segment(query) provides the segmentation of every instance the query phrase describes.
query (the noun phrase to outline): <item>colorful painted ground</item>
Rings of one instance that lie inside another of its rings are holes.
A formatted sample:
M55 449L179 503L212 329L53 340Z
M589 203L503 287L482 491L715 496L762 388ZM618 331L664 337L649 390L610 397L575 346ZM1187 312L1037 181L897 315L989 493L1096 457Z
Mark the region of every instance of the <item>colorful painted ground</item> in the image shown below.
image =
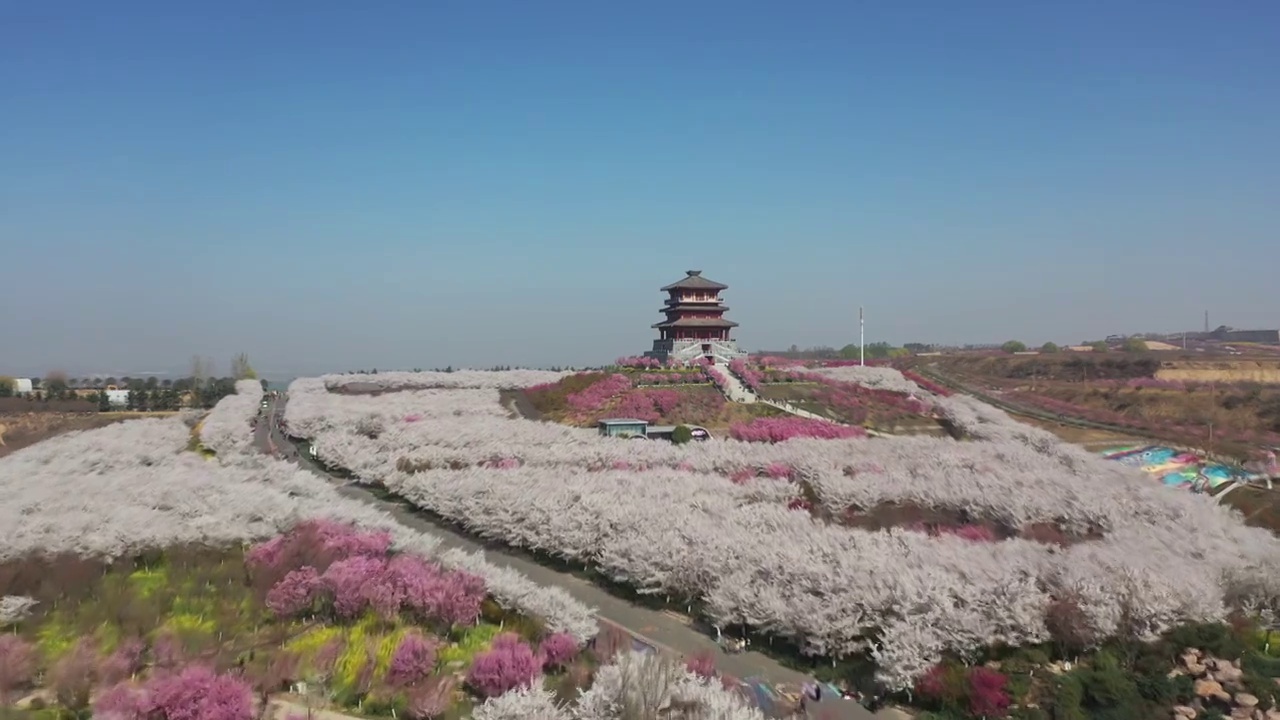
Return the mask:
M1228 482L1246 482L1263 478L1261 474L1251 473L1236 467L1212 461L1195 452L1157 445L1137 445L1112 448L1101 452L1102 457L1130 466L1136 467L1159 478L1165 486L1183 488L1199 493L1204 492L1211 493Z

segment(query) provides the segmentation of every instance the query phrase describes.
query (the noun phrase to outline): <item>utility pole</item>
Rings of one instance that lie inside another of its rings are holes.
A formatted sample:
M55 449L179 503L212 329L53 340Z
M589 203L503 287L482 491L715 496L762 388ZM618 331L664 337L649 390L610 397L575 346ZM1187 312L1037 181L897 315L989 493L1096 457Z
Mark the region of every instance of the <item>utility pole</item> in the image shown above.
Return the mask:
M863 307L860 305L859 312L860 336L859 340L860 360L860 366L865 366L865 327Z

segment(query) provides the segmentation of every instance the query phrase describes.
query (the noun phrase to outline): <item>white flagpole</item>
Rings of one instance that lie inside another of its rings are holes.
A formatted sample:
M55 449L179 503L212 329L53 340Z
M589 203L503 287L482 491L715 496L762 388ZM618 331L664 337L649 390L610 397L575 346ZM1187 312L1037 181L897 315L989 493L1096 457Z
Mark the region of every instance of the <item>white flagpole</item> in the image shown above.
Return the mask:
M860 350L860 366L865 366L865 326L863 308L861 305L859 311L860 335L860 340L859 344Z

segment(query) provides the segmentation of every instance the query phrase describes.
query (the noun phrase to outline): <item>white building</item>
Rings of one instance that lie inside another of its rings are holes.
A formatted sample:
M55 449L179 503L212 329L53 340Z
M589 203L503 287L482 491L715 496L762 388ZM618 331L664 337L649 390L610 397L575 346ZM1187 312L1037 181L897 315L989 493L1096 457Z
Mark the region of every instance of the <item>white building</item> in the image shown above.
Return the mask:
M105 391L107 396L108 403L114 407L126 407L128 403L130 391L126 389L124 390L112 390L110 389Z
M30 395L33 391L33 383L31 379L27 378L15 378L13 382L13 387L15 395Z

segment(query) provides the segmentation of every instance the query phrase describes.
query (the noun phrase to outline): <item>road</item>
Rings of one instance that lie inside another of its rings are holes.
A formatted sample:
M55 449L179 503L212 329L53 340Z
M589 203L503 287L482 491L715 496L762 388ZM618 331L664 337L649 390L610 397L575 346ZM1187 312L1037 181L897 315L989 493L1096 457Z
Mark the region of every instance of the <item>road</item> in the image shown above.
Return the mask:
M470 552L483 551L490 562L517 570L538 584L560 587L588 606L596 608L598 616L605 622L619 626L651 645L687 656L699 652L713 653L719 672L741 679L758 678L776 689L796 692L809 676L786 667L764 654L750 651L732 654L724 653L713 639L694 628L689 618L673 612L650 609L615 596L579 577L543 566L517 550L487 546L467 536L433 522L402 504L379 498L368 489L333 476L296 448L278 429L278 420L283 417L286 399L269 399L269 420L260 421L255 432L256 447L269 454L273 451L337 485L340 493L384 510L401 524L440 539L442 549L458 548ZM900 710L888 708L874 714L849 702L837 716L857 720L910 717Z

